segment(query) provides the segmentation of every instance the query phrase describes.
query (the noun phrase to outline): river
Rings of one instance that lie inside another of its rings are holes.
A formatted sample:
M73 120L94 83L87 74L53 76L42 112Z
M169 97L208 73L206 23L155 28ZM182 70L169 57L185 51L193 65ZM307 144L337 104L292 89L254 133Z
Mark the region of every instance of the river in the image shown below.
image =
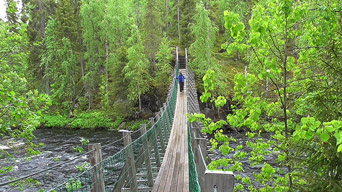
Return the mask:
M235 149L237 146L241 145L244 147L240 151L248 153L247 156L238 161L242 163L244 171L240 172L234 172L235 176L239 174L242 178L246 177L250 177L254 187L259 189L265 186L258 181L256 181L254 174L260 174L264 162L269 164L275 168L276 170L281 170L282 174L280 175L283 176L287 173L287 168L276 163L276 159L278 158L278 153L272 153L265 155L263 160L261 164L253 165L249 160L251 153L252 149L247 146L247 142L257 143L256 142L257 139L261 139L265 144L269 141L271 137L270 133L261 133L259 138L258 137L250 138L246 136L246 132L240 132L230 131L228 132L224 132L224 134L234 138L236 142L231 141L229 145L230 147ZM230 153L224 156L221 151L216 149L208 153L211 160L216 160L224 158L229 159L234 159L234 155L236 154L236 151ZM248 186L244 184L240 181L235 180L235 186L241 183L244 187L243 192L249 191ZM221 166L219 169L228 169L233 165L229 163L228 167ZM272 147L265 149L265 151L273 151ZM277 171L276 175L279 175L278 171ZM271 185L273 183L266 183ZM219 143L218 149L220 145Z
M33 156L29 159L26 158L23 148L24 145L20 145L20 141L15 143L18 145L15 149L11 149L9 152L15 156L15 158L0 158L0 167L7 166L13 166L13 170L11 172L3 174L0 173L0 184L14 178L18 178L50 167L69 160L80 154L73 149L77 146L81 146L84 148L83 153L87 151L87 146L82 146L81 143L82 138L88 139L90 143L101 143L102 146L106 146L102 150L103 158L113 155L123 147L122 134L116 131L100 130L91 130L59 129L39 129L33 133L36 137L33 142L37 144L42 143L45 145L39 148L42 154ZM66 164L33 177L39 183L35 184L33 182L29 185L23 186L23 191L28 192L38 191L41 189L47 190L52 188L58 184L61 184L71 176L81 172L74 167L79 166L88 161L88 155L81 155L80 157L70 163ZM253 173L259 172L262 167L261 165L251 166L247 157L241 161L245 170L240 176L246 177L245 176L253 177ZM245 136L245 133L229 132L225 134L237 138L237 142L231 142L231 147L234 148L239 145L245 145L248 140L253 142L256 138L252 139ZM223 155L219 150L215 150L210 153L211 159L215 160L221 158L233 158L233 154ZM20 191L19 187L6 186L4 187L0 187L0 192L7 191L15 192ZM273 153L265 157L265 161L273 165L274 167L276 157ZM0 142L0 146L9 146L13 140L7 139L2 139ZM269 134L263 134L263 138L266 142L270 136ZM243 151L248 152L251 150L246 146ZM133 140L139 136L139 134L133 134ZM112 145L107 145L119 140L121 140Z
M86 152L88 147L81 144L82 138L89 140L89 143L101 143L102 146L109 144L122 138L122 134L116 131L100 130L89 130L57 129L39 129L34 132L35 137L34 141L35 145L43 142L44 146L40 147L41 154L27 158L23 149L24 146L21 141L16 141L17 148L8 150L15 157L0 158L0 167L7 166L5 167L12 166L13 170L8 173L2 174L0 172L0 184L11 179L18 178L50 167L69 160L80 154L73 149L78 146L83 147L84 149L83 153ZM88 161L88 155L81 155L80 157L70 163L66 164L33 177L38 183L33 182L29 185L23 186L24 192L38 191L41 189L50 189L57 184L62 182L72 175L80 173L74 166L79 166ZM122 140L114 144L106 146L102 150L103 158L113 155L123 147L123 143ZM4 187L0 187L0 192L7 191L15 192L20 191L19 187L6 186ZM6 146L13 145L14 141L10 139L1 139L0 146Z

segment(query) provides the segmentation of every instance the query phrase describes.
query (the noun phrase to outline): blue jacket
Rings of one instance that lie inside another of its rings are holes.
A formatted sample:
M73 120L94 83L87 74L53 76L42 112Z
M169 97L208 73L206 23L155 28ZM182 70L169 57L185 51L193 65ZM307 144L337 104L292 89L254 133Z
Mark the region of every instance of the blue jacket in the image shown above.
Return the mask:
M179 82L179 83L184 82L184 79L186 79L185 76L181 75L180 74L178 78L177 78Z

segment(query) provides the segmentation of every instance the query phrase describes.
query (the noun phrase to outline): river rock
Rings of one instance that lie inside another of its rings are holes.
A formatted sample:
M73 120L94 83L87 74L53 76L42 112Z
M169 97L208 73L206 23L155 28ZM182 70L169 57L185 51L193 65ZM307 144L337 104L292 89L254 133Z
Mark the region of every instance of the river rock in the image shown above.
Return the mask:
M0 145L0 150L6 150L10 149L10 148L6 146Z
M29 171L32 170L30 171L37 169L37 166L31 164L27 164L20 167L21 172L22 171Z
M215 110L208 108L204 108L203 113L204 111L205 116L208 118L215 119Z

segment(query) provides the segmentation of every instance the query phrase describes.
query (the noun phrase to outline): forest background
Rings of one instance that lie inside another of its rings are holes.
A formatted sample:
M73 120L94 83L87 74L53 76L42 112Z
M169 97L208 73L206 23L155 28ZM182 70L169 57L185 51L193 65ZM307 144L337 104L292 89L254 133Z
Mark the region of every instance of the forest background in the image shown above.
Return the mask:
M125 121L139 121L126 126L134 128L159 109L166 95L172 69L172 53L174 46L189 48L191 69L196 75L197 87L206 108L212 107L217 113L211 119L200 113L188 118L192 121L202 121L205 128L204 132L212 134L212 150L218 148L224 154L233 154L233 158L224 158L209 164L211 169L228 169L238 173L243 171L241 160L247 158L252 165L262 164L262 170L251 178L237 174L240 183L235 190L286 191L290 190L307 191L341 191L341 173L342 129L341 114L342 92L341 88L342 54L342 3L338 0L307 1L285 0L179 0L175 1L141 0L85 0L79 1L23 0L23 8L19 14L15 1L7 0L7 22L0 21L1 72L0 97L0 134L32 140L34 130L38 127L83 128L117 128ZM247 137L259 139L233 149L229 146L236 139L227 137L221 130L247 130ZM276 163L285 169L276 169L263 159L271 153L276 155ZM266 142L260 135L266 132L273 136ZM239 150L246 147L253 149L248 154ZM254 180L261 184L256 187Z
M9 133L22 132L15 128L30 131L36 127L83 128L105 128L116 129L125 121L132 122L124 126L135 128L160 108L165 97L170 80L170 75L174 64L172 54L175 46L188 47L195 42L195 31L199 31L208 26L200 26L196 29L194 17L196 13L196 1L121 1L117 0L109 1L45 1L41 0L33 1L22 1L20 10L17 1L7 0L6 21L2 21L2 79L13 79L3 87L2 128L3 133ZM219 71L228 71L222 73L220 93L227 95L232 94L225 91L233 82L232 78L235 73L243 70L243 61L234 60L223 53L219 53L222 42L226 42L223 16L219 17L229 2L212 1L216 23L209 30L211 37L197 45L193 45L193 51L202 44L211 50L199 50L197 54L205 53L205 58L193 58L202 64L197 64L198 79L200 84L206 69L205 62ZM218 45L216 49L217 59L211 55L214 42ZM220 35L220 39L216 41L215 35Z

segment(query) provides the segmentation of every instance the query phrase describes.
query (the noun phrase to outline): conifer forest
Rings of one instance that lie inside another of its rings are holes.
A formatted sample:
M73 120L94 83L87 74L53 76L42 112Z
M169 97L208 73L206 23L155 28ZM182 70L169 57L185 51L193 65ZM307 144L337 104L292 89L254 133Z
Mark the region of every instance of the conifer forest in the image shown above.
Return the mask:
M184 56L186 47L188 49L189 67L194 74L202 113L188 115L188 121L203 123L202 132L209 136L210 152L216 156L207 167L212 170L229 170L235 174L235 191L268 192L312 192L342 192L342 0L3 0L1 6L6 8L0 23L0 162L13 161L13 167L0 163L0 177L14 171L16 155L15 149L11 149L10 144L22 142L25 156L21 161L27 161L44 152L39 150L42 145L36 143L35 131L55 129L79 131L84 130L107 130L116 132L120 129L136 130L161 108L166 99L175 66L176 47L179 47L180 55ZM38 181L26 180L13 185L39 185ZM249 174L245 173L249 170L254 170Z

